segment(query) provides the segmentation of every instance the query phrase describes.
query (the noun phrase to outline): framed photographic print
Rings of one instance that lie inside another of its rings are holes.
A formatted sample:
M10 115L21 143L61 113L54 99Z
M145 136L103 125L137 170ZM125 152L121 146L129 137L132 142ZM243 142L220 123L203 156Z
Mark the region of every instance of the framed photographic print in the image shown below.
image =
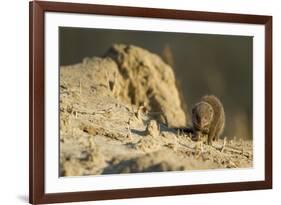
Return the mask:
M272 17L268 16L129 7L34 1L30 5L30 203L50 203L188 194L264 189L272 189Z

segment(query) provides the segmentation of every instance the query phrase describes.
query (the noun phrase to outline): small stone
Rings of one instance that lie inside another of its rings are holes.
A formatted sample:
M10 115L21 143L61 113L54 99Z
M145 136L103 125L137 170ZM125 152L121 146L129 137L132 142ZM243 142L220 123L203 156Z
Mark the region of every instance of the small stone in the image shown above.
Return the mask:
M159 128L158 124L156 120L150 120L148 124L147 123L146 134L151 136L154 137L158 137L159 135Z

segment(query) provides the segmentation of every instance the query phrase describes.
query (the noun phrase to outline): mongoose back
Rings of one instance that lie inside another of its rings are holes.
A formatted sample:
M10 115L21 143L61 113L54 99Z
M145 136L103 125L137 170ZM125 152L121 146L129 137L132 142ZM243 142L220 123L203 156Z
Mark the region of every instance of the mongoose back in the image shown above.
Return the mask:
M201 101L196 104L195 105L192 110L192 121L194 132L196 138L200 138L202 134L207 136L208 144L212 144L212 141L218 140L219 137L222 133L224 129L225 121L225 114L223 106L221 102L218 98L213 95L207 95L202 97Z

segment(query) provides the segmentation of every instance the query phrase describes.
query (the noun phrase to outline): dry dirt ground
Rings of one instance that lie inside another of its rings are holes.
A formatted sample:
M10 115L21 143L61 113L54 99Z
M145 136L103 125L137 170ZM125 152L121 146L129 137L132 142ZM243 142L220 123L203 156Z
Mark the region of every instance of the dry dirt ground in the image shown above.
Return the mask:
M69 176L147 172L172 171L229 168L245 168L252 167L252 141L224 138L210 146L201 142L191 141L191 135L173 128L186 126L189 117L187 113L183 111L179 92L176 86L174 73L171 67L163 62L160 57L145 50L134 46L120 45L113 45L111 49L102 57L85 58L82 63L69 66L61 66L60 71L60 176Z

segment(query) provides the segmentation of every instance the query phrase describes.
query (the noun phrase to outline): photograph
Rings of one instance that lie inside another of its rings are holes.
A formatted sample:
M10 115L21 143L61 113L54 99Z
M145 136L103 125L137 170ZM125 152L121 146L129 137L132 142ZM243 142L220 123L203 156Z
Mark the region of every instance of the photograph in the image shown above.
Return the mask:
M59 68L59 111L59 177L77 176L150 173L157 172L186 172L237 169L253 169L253 99L253 36L176 32L93 28L60 26L58 30Z

